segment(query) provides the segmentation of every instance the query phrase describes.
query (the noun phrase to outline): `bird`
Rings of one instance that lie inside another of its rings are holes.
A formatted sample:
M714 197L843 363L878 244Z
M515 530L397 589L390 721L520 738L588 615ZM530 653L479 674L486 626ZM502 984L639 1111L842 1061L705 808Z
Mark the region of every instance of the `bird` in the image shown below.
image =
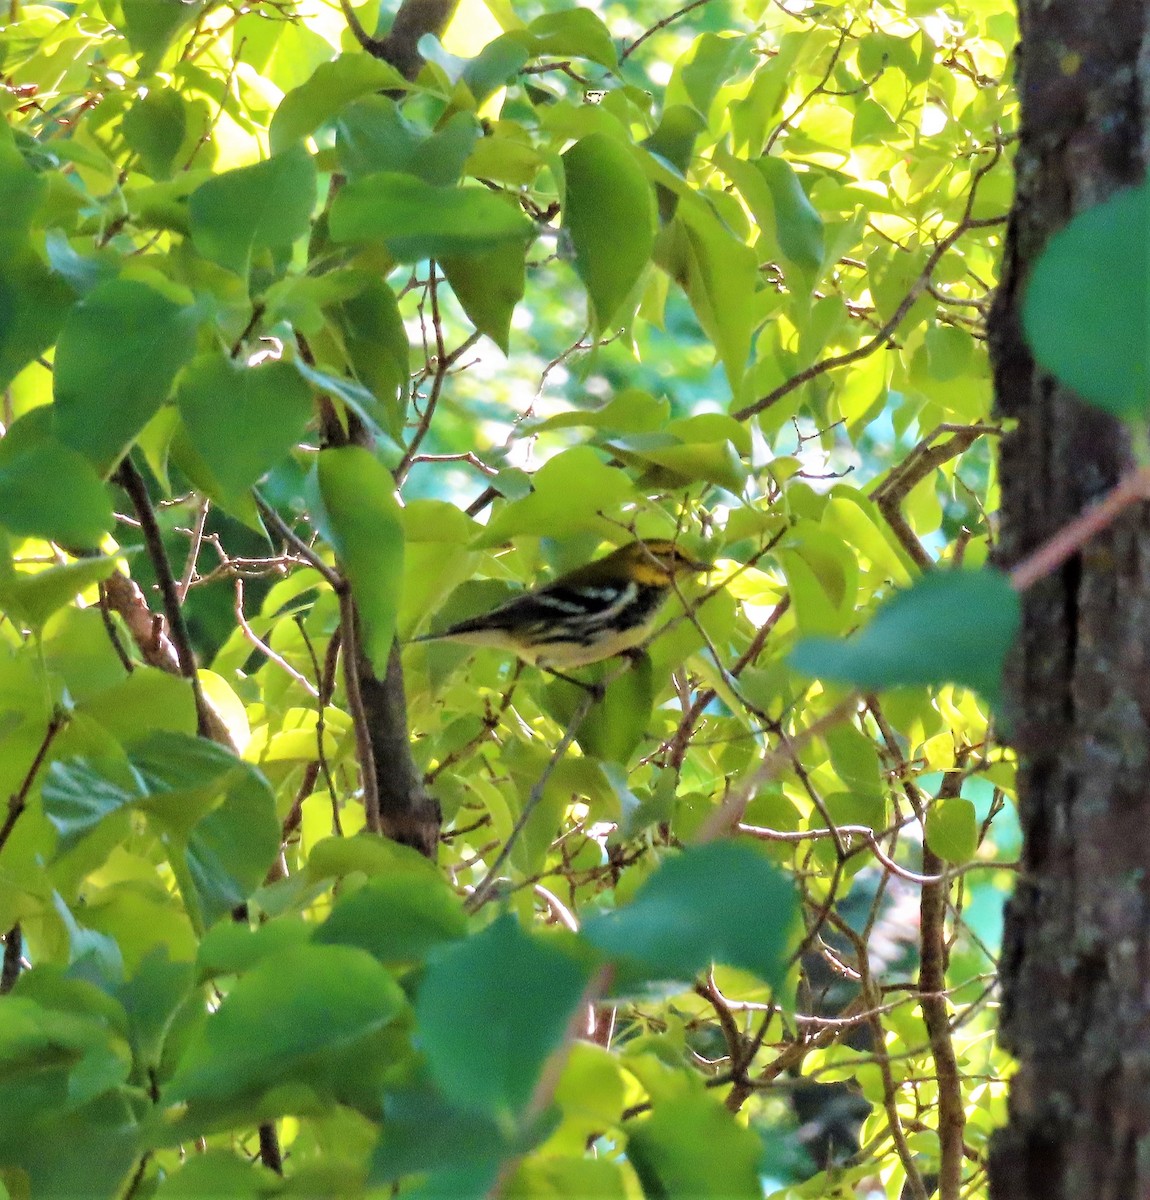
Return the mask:
M528 664L557 674L632 651L650 635L656 618L677 577L707 571L708 564L693 559L671 540L652 539L635 541L506 602L488 612L412 640L417 642L446 641L499 648L513 653Z

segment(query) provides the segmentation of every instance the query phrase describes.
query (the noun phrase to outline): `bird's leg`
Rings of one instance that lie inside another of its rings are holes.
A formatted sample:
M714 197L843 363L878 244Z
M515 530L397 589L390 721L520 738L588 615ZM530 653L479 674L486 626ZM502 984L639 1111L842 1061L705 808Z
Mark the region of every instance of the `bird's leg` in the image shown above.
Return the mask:
M602 683L589 683L550 667L544 667L545 671L552 676L575 686L585 691L592 696L593 700L597 703L601 702L605 694L605 689Z

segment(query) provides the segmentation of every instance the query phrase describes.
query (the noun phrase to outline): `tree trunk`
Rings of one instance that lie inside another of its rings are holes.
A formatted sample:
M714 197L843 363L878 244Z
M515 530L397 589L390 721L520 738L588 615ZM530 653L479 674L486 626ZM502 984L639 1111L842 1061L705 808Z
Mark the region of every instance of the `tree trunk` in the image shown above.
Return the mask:
M996 1138L990 1167L993 1200L1107 1200L1150 1197L1150 517L1140 505L1024 597L1024 628L1008 674L1007 733L1020 754L1019 802L1024 838L1022 870L1008 911L1003 961L1002 1041L1020 1062L1010 1090L1009 1124ZM1001 445L1002 526L999 562L1011 566L1111 487L1131 463L1130 440L1119 422L1087 409L1036 367L1020 337L1019 312L1027 271L1048 237L1073 215L1144 177L1150 133L1150 4L1143 0L1020 0L1022 136L1016 159L1017 190L991 332L998 410L1019 424Z

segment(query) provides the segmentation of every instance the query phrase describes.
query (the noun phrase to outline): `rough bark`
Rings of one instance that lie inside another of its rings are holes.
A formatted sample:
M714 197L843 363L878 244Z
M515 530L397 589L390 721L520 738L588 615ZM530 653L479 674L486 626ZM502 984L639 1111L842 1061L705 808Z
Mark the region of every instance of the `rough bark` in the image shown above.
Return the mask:
M1020 1063L1010 1091L1009 1125L996 1138L990 1167L993 1200L1113 1200L1150 1197L1150 519L1140 505L1024 597L1024 628L1008 674L1008 730L1020 756L1019 801L1024 840L1022 871L1008 911L1003 961L1002 1041ZM1003 278L992 319L992 352L999 414L1018 421L1017 430L1003 441L1000 563L1011 566L1113 485L1131 462L1129 437L1120 423L1087 409L1036 367L1020 337L1019 308L1027 271L1048 237L1073 215L1144 176L1148 138L1150 5L1144 0L1020 0L1021 43L1018 66L1023 132L1015 161L1017 194L1006 242Z

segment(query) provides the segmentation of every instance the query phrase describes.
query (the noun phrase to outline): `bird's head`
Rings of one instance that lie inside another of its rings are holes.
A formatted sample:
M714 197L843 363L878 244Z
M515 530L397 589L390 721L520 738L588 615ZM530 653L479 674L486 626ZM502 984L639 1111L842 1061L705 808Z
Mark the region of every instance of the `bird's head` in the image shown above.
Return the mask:
M707 570L709 565L692 558L680 547L670 540L652 539L634 541L614 552L604 561L615 560L614 565L625 568L630 577L645 586L667 587L676 576L697 573Z

